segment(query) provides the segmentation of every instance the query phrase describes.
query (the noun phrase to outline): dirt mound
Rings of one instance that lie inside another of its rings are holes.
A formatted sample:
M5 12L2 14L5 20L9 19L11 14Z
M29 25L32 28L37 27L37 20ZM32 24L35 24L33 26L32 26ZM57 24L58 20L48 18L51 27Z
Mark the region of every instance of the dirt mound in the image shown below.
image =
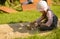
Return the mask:
M23 11L28 10L36 10L36 4L30 4L26 5L22 5Z
M37 33L39 33L36 35L42 35L40 36L45 35L46 35L46 33L48 34L52 32L46 32L47 33L44 32L45 33L41 32L43 33L36 31L38 30L29 30L25 27L27 26L24 26L24 23L18 23L16 24L4 24L0 25L0 39L11 39L20 37L24 37L31 36ZM25 22L25 24L26 24L26 23Z

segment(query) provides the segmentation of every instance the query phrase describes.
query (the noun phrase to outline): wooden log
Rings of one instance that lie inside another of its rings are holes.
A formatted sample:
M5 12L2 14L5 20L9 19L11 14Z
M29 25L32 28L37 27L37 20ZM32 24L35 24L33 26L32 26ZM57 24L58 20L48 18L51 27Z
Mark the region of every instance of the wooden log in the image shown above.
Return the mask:
M8 13L13 13L17 12L17 11L11 8L4 6L0 6L0 10L1 10Z

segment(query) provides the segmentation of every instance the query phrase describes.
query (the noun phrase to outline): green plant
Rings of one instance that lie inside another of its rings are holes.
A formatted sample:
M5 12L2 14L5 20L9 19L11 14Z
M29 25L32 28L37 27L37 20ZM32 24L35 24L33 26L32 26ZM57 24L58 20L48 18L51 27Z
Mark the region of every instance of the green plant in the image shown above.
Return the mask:
M60 5L60 0L53 0L53 5Z

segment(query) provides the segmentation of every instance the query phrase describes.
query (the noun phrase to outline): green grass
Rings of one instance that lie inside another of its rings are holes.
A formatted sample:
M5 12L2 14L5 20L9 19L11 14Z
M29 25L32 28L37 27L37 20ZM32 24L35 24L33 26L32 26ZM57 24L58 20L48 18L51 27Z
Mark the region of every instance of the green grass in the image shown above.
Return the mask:
M22 11L17 13L9 14L2 12L0 12L0 24L11 23L19 23L21 21L25 22L26 21L30 22L35 20L39 17L41 16L41 12L40 14L39 12L35 10L30 10L32 11ZM60 17L60 6L52 6L51 8L53 11L58 17L59 19Z
M56 14L59 19L60 17L60 6L52 6L51 8L54 13L55 14Z
M35 11L31 10L33 11L24 11L16 13L11 14L3 13L4 12L0 13L0 24L11 23L16 23L21 21L26 22L24 21L29 21L30 22L34 20L40 16L39 12Z

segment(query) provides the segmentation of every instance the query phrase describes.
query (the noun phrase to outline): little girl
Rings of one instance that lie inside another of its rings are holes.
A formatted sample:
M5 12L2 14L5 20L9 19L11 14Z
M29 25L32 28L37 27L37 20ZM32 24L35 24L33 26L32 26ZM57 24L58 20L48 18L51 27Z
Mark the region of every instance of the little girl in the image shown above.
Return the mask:
M47 1L39 1L38 6L37 4L37 9L40 10L38 11L42 13L42 16L35 21L31 23L35 24L33 23L37 24L37 26L40 30L44 31L49 30L51 30L57 27L58 18L57 17L50 9L48 6L49 5L45 2Z

